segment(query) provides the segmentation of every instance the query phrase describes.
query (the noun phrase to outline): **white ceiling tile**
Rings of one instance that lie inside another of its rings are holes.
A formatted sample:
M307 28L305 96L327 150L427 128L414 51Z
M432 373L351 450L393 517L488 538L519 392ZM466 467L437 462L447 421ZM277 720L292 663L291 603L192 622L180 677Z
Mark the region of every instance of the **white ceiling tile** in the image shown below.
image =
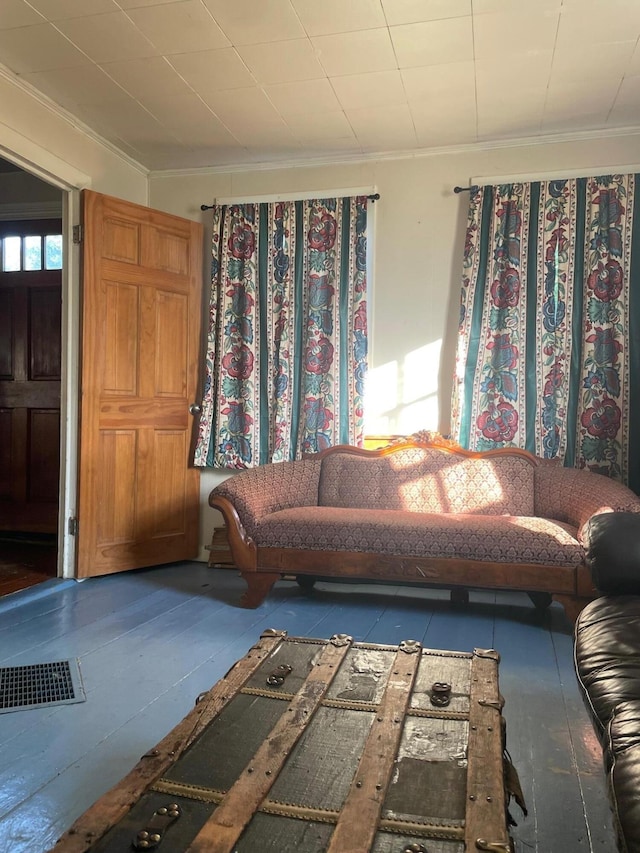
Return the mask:
M399 67L402 68L450 63L473 59L473 39L471 17L460 17L391 27L390 31Z
M476 122L476 103L474 97L469 95L454 101L449 98L434 98L429 101L419 101L409 105L417 134L424 136L427 129L431 128L435 130L440 127L450 129L455 128L456 122L462 127L469 126L475 130Z
M45 18L23 0L3 0L0 4L0 30L11 29L11 28L28 26L46 22Z
M248 125L242 129L234 130L234 135L240 144L250 149L254 149L260 146L277 146L300 151L301 145L284 122L279 121L271 123L262 123L252 126Z
M518 98L509 102L506 110L504 98L496 98L495 91L484 89L477 89L477 102L478 114L481 118L506 114L516 119L524 119L531 115L534 121L542 117L545 105L547 92L545 86L533 86L519 89Z
M492 13L474 16L474 47L476 59L490 58L495 61L499 57L518 55L532 51L540 51L553 50L558 29L559 12L541 10L536 12L528 12Z
M235 135L237 130L242 130L263 124L270 124L283 125L283 120L262 90L254 87L240 89L211 92L203 98L217 116L231 131Z
M356 32L315 37L311 40L325 71L331 77L375 71L389 70L397 68L395 56L388 29L382 28Z
M640 3L634 2L626 3L623 14L616 14L615 0L607 0L607 14L602 14L601 9L593 9L594 15L581 3L563 7L559 24L556 50L561 51L567 49L576 50L583 46L611 42L622 42L637 38L640 33Z
M550 75L553 52L549 51L538 51L509 57L508 66L508 78L526 86L546 86ZM476 80L479 87L492 89L494 93L504 87L505 81L505 67L503 61L497 61L492 56L484 59L477 59L475 63L476 73Z
M616 107L631 107L640 108L640 75L626 76L620 86L615 102Z
M440 115L434 120L416 120L415 124L418 141L421 146L436 147L453 145L468 144L476 141L477 131L475 116L475 112L467 115L458 114L454 116L448 114Z
M640 127L640 107L636 106L615 105L611 111L607 119L607 126L618 127Z
M340 110L340 104L330 83L326 78L314 80L276 84L265 87L265 93L281 115L287 120L291 117L306 118L310 116L321 115Z
M381 0L387 22L389 26L465 16L471 15L472 7L471 0Z
M163 163L154 168L160 169L182 169L231 164L235 165L247 162L251 159L245 147L237 145L232 147L204 146L184 146L181 154L174 154L168 165ZM198 199L198 204L206 202L211 203L212 199L207 197ZM194 204L194 213L196 209Z
M541 117L517 118L504 114L478 120L477 135L478 141L486 141L534 137L542 134L542 122Z
M68 18L79 17L109 12L119 11L119 5L113 0L29 0L30 5L39 11L50 21L56 21ZM8 0L2 0L3 5Z
M192 93L185 96L164 98L156 94L156 98L147 98L143 103L155 117L159 123L168 129L171 134L185 143L191 145L199 146L207 144L229 146L236 144L236 140L224 125L201 100L197 95Z
M148 168L177 168L201 165L280 163L355 152L400 151L489 140L535 137L608 127L640 127L640 0L606 0L589 0L326 0L323 6L314 0L0 0L0 62ZM513 81L514 94L505 101L504 87Z
M471 61L465 61L444 65L426 66L404 69L401 72L407 97L409 102L444 97L454 98L469 94L475 96L475 64Z
M142 7L160 5L167 3L175 2L175 0L117 0L118 5L125 10Z
M624 72L628 75L636 75L640 74L640 39L636 44L632 55L628 65Z
M478 92L477 110L478 120L478 137L484 139L508 137L528 136L539 133L543 119L546 93L543 88L520 89L518 99L509 103L509 108L505 109L504 99L495 98L495 93L487 92Z
M188 92L188 86L170 64L160 56L106 63L101 66L103 70L135 98L140 98L160 92L168 96Z
M621 78L630 65L636 44L636 39L631 41L599 44L597 49L598 61L594 63L593 53L582 48L570 48L555 51L551 71L551 81L558 77L582 78L586 77L591 78L604 74L609 77L617 74Z
M532 12L541 11L557 11L563 6L563 0L522 0L518 0L517 8L512 0L472 0L474 16L478 16L482 14L493 13L512 13L515 7L520 11L528 11ZM564 0L565 5L568 0Z
M555 77L551 80L547 94L547 110L553 109L558 111L565 110L569 112L576 110L597 112L602 109L611 107L615 101L621 82L621 77L600 76L595 69L592 75L582 78L563 78Z
M325 138L354 138L354 133L343 111L337 111L328 113L292 117L286 122L295 138L303 142L312 142Z
M203 1L234 46L300 38L305 36L305 31L289 0L231 0L203 0Z
M330 81L343 109L350 109L384 107L390 105L407 103L407 98L401 75L398 70L391 70L344 76L331 78Z
M100 130L109 137L113 135L120 136L132 145L137 146L141 143L152 142L167 142L167 131L156 120L152 115L133 99L127 98L110 102L103 102L99 105L91 104L80 105L78 112L81 117L89 121L95 121ZM177 141L171 137L173 142Z
M542 131L546 133L557 133L577 131L595 128L602 128L606 127L609 109L603 109L601 110L589 110L573 112L565 110L561 110L557 112L553 111L545 114L542 124Z
M57 26L77 47L90 55L95 62L99 63L157 55L160 51L142 35L124 12L118 12L71 19L58 22Z
M398 145L402 149L417 147L417 140L413 120L407 105L390 106L384 110L366 109L351 110L347 112L347 117L360 144L367 149L377 146L382 150Z
M174 3L129 10L128 14L143 34L165 55L227 47L229 41L211 15L199 0L182 0Z
M324 72L316 56L311 42L306 38L266 44L243 45L236 48L238 53L258 82L262 84L297 81L325 77Z
M214 91L247 87L255 85L255 81L252 75L234 48L224 48L216 50L202 51L171 55L167 60L193 89L201 94Z
M79 73L77 68L57 69L23 75L25 80L69 110L74 104L90 103L97 104L104 101L113 101L120 98L126 99L129 95L101 69L95 65L88 65Z
M58 68L75 68L89 64L91 61L49 23L3 31L0 31L0 55L2 63L18 74L48 70Z
M310 141L305 142L302 149L306 158L320 157L324 158L330 155L337 157L344 155L351 155L355 153L361 153L362 149L358 141L354 136L349 137L327 138L316 138Z
M308 35L312 36L348 32L358 30L372 29L386 26L385 18L379 0L325 0L320 4L315 0L291 0L292 4L296 11Z

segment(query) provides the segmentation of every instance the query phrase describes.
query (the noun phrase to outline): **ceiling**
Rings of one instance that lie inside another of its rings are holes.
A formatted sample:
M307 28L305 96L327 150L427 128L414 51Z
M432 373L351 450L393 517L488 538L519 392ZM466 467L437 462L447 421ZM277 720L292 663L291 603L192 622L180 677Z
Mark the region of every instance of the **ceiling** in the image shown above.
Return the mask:
M632 0L227 0L0 0L0 63L149 170L321 161L562 134L640 127L640 1Z

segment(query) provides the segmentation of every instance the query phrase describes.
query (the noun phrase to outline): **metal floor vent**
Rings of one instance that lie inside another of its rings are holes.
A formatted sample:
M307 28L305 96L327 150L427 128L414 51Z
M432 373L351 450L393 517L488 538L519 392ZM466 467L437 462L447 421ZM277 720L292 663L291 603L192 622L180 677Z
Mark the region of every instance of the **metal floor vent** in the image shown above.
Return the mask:
M77 659L30 665L0 668L0 713L58 705L82 702L86 699Z

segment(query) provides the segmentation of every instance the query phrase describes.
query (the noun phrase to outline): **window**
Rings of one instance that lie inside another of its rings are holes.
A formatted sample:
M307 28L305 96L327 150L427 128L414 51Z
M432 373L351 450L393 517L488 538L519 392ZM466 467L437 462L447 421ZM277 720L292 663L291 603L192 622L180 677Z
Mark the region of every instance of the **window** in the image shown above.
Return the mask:
M62 270L62 243L61 224L59 220L43 220L27 222L0 223L0 269L4 272L12 272L50 270Z

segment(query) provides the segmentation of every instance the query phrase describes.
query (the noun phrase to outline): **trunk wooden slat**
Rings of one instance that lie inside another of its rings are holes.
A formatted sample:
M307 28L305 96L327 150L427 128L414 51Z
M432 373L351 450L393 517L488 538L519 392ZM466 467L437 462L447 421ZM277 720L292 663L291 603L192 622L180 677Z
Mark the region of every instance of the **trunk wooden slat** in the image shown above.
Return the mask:
M130 849L191 853L390 853L426 850L430 853L461 853L480 849L508 853L512 850L507 827L507 799L503 773L504 730L498 686L498 655L490 650L471 653L427 650L410 640L393 647L355 642L341 634L328 640L287 637L285 632L268 631L219 683L203 696L190 714L116 786L82 815L52 849L57 853L116 853Z

